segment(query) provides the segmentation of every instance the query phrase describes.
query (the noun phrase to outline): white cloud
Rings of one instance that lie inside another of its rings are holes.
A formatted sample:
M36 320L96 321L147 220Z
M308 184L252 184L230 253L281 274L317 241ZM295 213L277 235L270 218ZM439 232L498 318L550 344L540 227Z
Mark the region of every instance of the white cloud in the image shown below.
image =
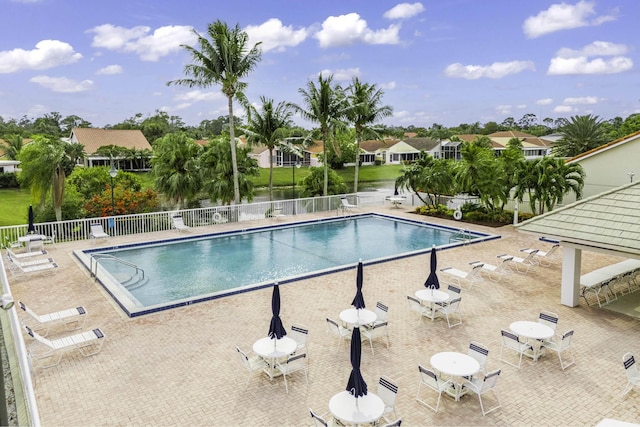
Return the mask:
M213 91L193 90L188 92L180 93L173 98L178 101L183 101L191 103L195 102L206 101L213 101L220 100L224 98L224 96L220 90Z
M504 115L510 115L512 112L513 106L511 105L498 105L497 107L496 105L496 110L499 114Z
M109 75L122 74L123 72L123 68L119 65L110 65L96 71L96 74L101 75Z
M594 9L595 3L588 1L582 0L574 5L563 3L551 5L548 9L541 12L534 16L528 17L523 24L523 31L528 38L535 38L540 36L558 31L582 27L599 25L605 22L611 21L616 19L615 12L611 15L600 15L589 21L589 17L596 14Z
M553 111L556 113L565 114L570 113L575 111L575 109L573 107L565 105L558 105L560 106L556 106Z
M525 104L520 104L516 106L516 109L526 109L527 107L527 105Z
M588 96L586 97L569 97L564 99L563 104L568 105L586 104L590 105L595 104L599 102L599 98L592 96Z
M590 44L585 46L579 50L575 50L567 48L561 48L556 55L563 58L589 57L592 56L618 56L626 54L630 49L624 44L618 44L602 41L595 41Z
M157 61L159 58L181 50L180 45L193 45L197 39L190 26L168 26L160 27L150 34L150 27L144 26L138 26L131 28L126 28L105 24L92 28L86 32L95 34L91 46L126 53L136 53L143 61Z
M470 65L464 65L460 63L455 63L450 65L445 68L444 72L447 77L456 78L463 78L471 80L482 78L487 78L498 79L512 74L516 74L528 69L534 71L535 67L533 61L512 61L510 62L496 62L488 66Z
M292 26L283 26L282 22L278 19L272 18L260 25L256 26L247 26L244 30L249 36L251 47L256 43L261 42L260 47L263 52L274 50L279 52L283 51L288 47L293 47L303 42L309 34L309 31L305 28L294 30Z
M83 56L79 53L75 52L72 46L67 43L56 40L42 40L36 44L34 50L15 49L7 51L0 51L0 73L11 73L26 69L37 70L42 70L77 62Z
M40 76L36 76L30 79L30 82L39 84L40 85L55 92L64 93L69 93L82 92L91 89L93 86L93 81L89 80L77 81L63 77L52 77L41 75Z
M391 81L389 82L380 84L379 87L384 90L392 90L396 88L397 87L397 83L395 81Z
M401 3L395 6L384 13L383 16L388 19L404 19L412 17L419 14L425 10L424 6L419 2L414 3Z
M545 99L540 99L536 101L535 102L536 105L548 105L552 103L553 101L553 99L551 98L543 98Z
M392 24L387 29L373 30L369 28L367 22L356 13L351 13L346 15L328 17L322 24L322 28L313 37L319 40L320 47L325 48L339 46L347 46L359 42L369 44L399 44L399 34L400 24Z
M548 69L547 74L552 75L585 74L612 74L624 72L630 70L633 66L633 62L630 58L619 56L607 60L600 58L590 60L586 57L572 58L562 58L560 57L552 58Z
M347 69L338 69L334 71L327 69L322 70L319 74L320 74L325 78L333 74L333 80L337 82L342 81L351 81L353 77L360 77L361 73L359 68L351 68Z

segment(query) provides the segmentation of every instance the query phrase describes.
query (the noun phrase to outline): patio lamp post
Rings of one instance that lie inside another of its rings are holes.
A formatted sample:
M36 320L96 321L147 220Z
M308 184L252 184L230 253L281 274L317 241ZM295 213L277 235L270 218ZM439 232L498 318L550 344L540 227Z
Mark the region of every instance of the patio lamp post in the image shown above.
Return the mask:
M114 179L119 171L115 168L113 161L113 157L111 157L110 162L110 167L109 174L111 178L110 177L111 193L111 215L114 216L115 214L115 210L114 189Z
M295 199L296 199L295 187L296 183L295 178L295 170L300 168L301 166L300 162L297 159L296 161L292 166L292 180L293 186L292 184L293 192L293 213L295 216L296 212L296 203Z

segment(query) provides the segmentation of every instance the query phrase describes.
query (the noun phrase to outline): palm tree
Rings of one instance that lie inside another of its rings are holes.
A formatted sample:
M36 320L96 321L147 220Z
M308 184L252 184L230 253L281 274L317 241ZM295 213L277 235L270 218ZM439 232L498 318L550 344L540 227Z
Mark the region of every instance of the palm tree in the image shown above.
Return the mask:
M21 135L16 134L12 134L4 138L7 145L0 144L0 149L3 153L9 160L16 160L19 154L23 147L23 139Z
M327 143L330 133L334 127L344 125L342 119L345 113L346 108L344 92L339 85L332 86L333 75L323 78L322 74L318 74L318 86L311 80L308 81L306 90L301 88L299 92L302 96L304 105L306 109L296 104L289 104L293 109L300 114L303 119L319 124L323 145L323 162L324 170L323 193L324 197L328 195L328 168Z
M562 136L557 142L553 150L555 155L562 157L572 157L598 147L606 143L606 129L602 120L597 116L585 115L587 116L574 116L561 127L560 132Z
M393 111L392 107L388 105L380 106L384 93L381 89L377 89L375 84L362 83L357 77L354 77L352 83L347 89L349 102L352 108L347 113L348 119L354 124L356 136L356 153L354 179L354 192L357 192L359 166L360 142L365 132L377 139L381 138L377 131L370 126L382 118L391 116Z
M156 140L154 147L154 155L152 162L155 188L175 204L178 209L184 207L185 202L195 197L202 188L201 174L198 165L198 157L201 152L201 147L185 134L169 134Z
M233 104L233 98L241 95L246 85L241 79L249 75L261 58L261 51L258 43L249 49L248 42L248 34L240 29L238 24L233 28L229 28L226 23L218 20L208 26L207 31L210 40L193 29L198 39L198 48L186 45L182 45L191 55L193 63L186 65L184 71L187 78L170 81L167 85L176 84L191 87L198 87L207 88L214 84L222 85L222 90L228 101L229 123L229 129L233 176L234 202L239 205L241 199L238 178L238 167L236 155L236 145L234 127Z
M67 144L58 139L51 139L37 134L32 143L26 146L20 151L19 158L21 162L22 170L19 176L21 184L29 187L33 196L39 199L40 206L43 208L47 197L50 192L57 221L62 221L62 205L64 201L64 193L66 176L70 174L74 166L74 162L66 155L65 150Z
M261 144L267 147L269 151L269 200L273 201L273 150L282 144L283 138L287 130L292 124L291 117L293 113L287 103L281 102L274 107L272 98L260 97L261 105L260 111L250 104L246 105L247 111L247 128L242 129L247 134L249 142Z

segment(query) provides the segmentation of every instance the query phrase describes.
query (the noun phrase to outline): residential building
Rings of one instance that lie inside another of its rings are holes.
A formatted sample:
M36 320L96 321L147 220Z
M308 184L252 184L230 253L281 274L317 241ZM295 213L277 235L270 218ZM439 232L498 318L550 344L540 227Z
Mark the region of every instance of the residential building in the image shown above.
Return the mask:
M131 171L148 170L150 169L148 158L135 155L145 151L149 153L152 151L152 147L140 130L110 130L95 128L73 128L70 136L69 143L75 143L83 145L87 157L84 161L84 167L103 166L110 166L110 157L97 153L100 147L113 145L124 148L132 155L115 157L114 158L115 165L118 169Z

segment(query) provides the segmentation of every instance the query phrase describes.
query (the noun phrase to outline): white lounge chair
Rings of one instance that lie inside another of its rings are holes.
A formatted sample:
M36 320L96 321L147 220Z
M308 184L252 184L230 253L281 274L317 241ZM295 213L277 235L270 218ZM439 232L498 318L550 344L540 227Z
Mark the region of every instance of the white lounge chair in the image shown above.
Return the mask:
M554 244L549 251L545 251L537 250L536 254L536 262L545 267L551 266L559 257L556 253L560 246L559 244ZM529 252L536 250L530 248L525 248L520 251L528 254Z
M53 340L50 340L40 335L25 324L24 327L28 334L43 346L48 348L48 351L38 354L31 353L34 358L41 359L51 358L52 362L41 367L46 368L58 365L65 351L71 349L77 349L86 357L97 354L101 349L105 339L105 336L101 329L97 328L92 330L61 338ZM85 350L89 347L95 347L90 351ZM58 352L57 358L53 356Z
M18 252L14 252L8 247L7 246L6 250L12 257L13 258L18 260L26 258L35 257L45 255L49 253L44 249L42 249L34 251Z
M11 253L7 249L7 257L9 261L7 265L12 275L26 274L31 273L40 273L53 272L58 266L52 258L45 258L22 262L12 257Z
M190 227L184 224L183 219L181 215L175 215L172 217L173 225L174 229L179 232L185 231L189 231Z
M99 223L93 223L91 224L90 225L90 237L94 243L95 241L96 243L97 239L106 239L110 238L110 235L105 232L102 225Z
M497 255L497 258L503 260L507 258L511 258L511 260L516 267L516 271L523 274L527 274L530 268L538 264L538 263L535 259L538 249L532 249L525 258L522 258L510 255L505 254Z
M472 265L472 269L468 272L463 271L452 267L443 268L440 271L449 275L453 276L453 280L457 283L459 287L463 287L461 285L462 281L463 281L469 284L469 288L470 290L473 284L474 283L483 281L481 274L483 263L477 263L479 264Z
M472 266L481 265L482 272L491 280L496 282L500 280L503 275L513 272L511 268L511 264L513 260L512 257L505 257L497 266L491 264L485 263L478 261L468 263Z
M345 196L341 196L343 197L340 197L341 204L339 208L342 212L344 214L354 209L357 209L358 207L357 205L351 204Z
M39 333L44 337L48 335L51 325L58 322L62 323L67 330L75 330L83 328L87 317L87 310L82 306L70 309L63 310L43 315L39 315L29 308L22 302L18 300L18 304L21 309L28 314L38 323L37 327L33 327L31 328L37 332L44 331Z

